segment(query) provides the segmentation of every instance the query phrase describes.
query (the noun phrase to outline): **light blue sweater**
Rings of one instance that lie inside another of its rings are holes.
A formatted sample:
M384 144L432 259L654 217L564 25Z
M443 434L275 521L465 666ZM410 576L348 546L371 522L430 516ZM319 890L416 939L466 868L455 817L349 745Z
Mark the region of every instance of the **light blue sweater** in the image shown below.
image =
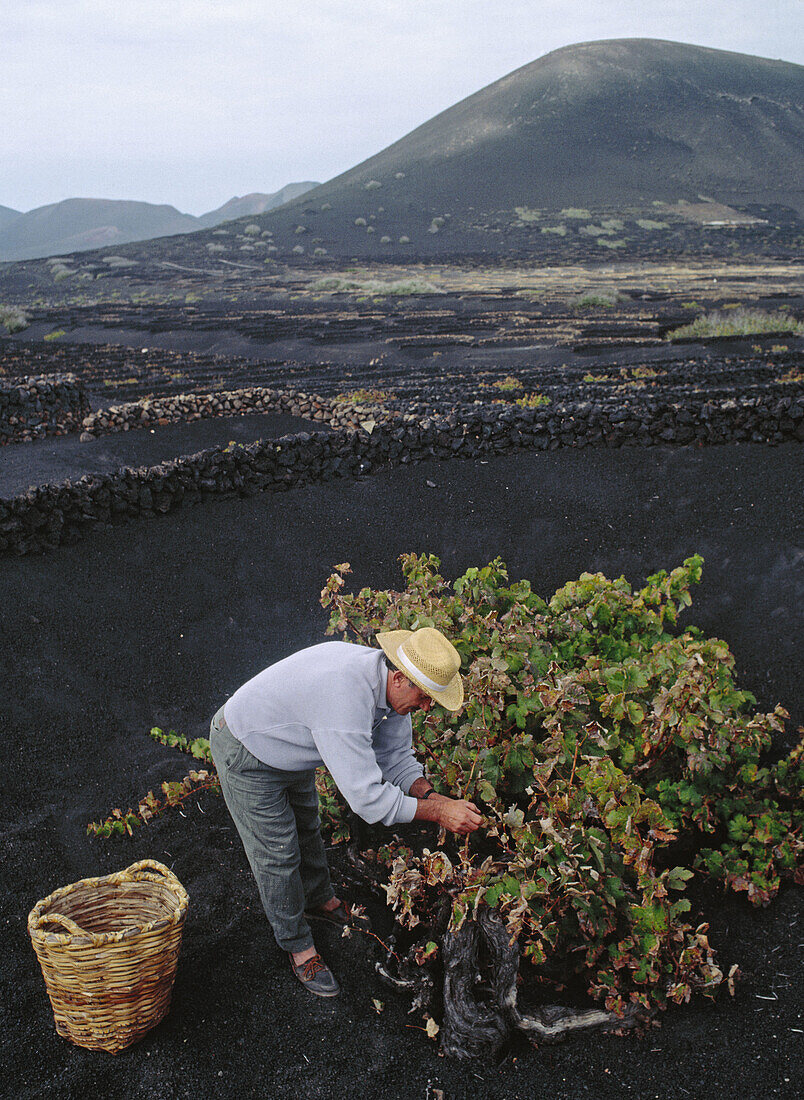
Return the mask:
M386 701L387 672L382 651L344 642L328 642L306 648L266 668L241 687L225 704L224 715L230 731L258 760L280 770L295 771L313 769L324 763L352 810L368 822L389 825L413 820L418 802L406 793L424 770L413 754L411 718L396 714Z

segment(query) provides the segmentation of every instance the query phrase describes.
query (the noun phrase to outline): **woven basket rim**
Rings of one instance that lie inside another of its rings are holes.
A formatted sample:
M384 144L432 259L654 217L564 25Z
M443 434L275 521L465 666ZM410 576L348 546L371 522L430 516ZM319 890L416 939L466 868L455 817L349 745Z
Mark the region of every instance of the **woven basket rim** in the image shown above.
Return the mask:
M154 860L146 859L133 864L124 870L101 876L85 878L58 888L46 897L37 902L29 914L27 924L29 934L34 944L60 945L66 948L91 945L96 947L130 940L137 936L169 928L183 921L189 904L189 896L179 880L168 867ZM41 925L46 922L51 910L54 918L59 916L54 904L87 887L95 888L126 883L150 884L167 890L174 895L176 904L173 911L141 924L132 924L119 930L102 932L96 932L78 927L78 932L45 930Z

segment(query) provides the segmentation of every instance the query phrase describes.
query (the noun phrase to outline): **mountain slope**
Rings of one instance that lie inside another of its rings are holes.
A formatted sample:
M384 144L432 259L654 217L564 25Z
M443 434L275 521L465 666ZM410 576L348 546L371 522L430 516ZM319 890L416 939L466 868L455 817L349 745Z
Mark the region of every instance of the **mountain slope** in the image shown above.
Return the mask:
M0 230L9 224L21 215L21 212L5 206L0 205Z

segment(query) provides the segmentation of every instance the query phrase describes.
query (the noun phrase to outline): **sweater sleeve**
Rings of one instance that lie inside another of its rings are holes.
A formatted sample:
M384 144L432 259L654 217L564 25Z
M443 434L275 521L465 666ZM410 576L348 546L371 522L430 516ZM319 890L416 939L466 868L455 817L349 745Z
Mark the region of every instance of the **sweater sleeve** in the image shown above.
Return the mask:
M405 794L399 786L385 780L371 744L369 732L325 728L312 731L316 746L335 783L353 811L370 824L380 822L388 826L412 821L417 808L417 800Z
M394 714L381 723L374 737L373 748L376 759L384 779L408 793L414 781L424 775L423 767L414 755L412 741L412 726L410 716L402 716Z

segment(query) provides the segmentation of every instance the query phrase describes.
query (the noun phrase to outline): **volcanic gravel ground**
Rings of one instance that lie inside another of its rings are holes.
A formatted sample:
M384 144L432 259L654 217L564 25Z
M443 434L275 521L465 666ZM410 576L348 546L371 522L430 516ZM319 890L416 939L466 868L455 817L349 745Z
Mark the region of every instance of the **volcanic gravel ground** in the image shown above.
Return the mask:
M245 444L260 438L278 438L286 434L321 430L330 431L329 427L283 413L257 413L240 416L204 418L196 421L114 433L81 443L76 434L46 438L27 444L12 444L0 449L0 497L10 497L39 484L59 482L69 478L74 480L87 473L111 473L123 466L152 466L176 457L227 444L231 441Z
M788 887L765 912L709 887L694 895L693 919L703 901L722 967L739 962L744 975L735 996L673 1009L642 1037L587 1036L555 1048L515 1047L500 1065L460 1065L442 1060L403 996L378 984L370 942L324 932L318 943L343 982L344 993L332 1002L317 1002L296 984L264 921L245 859L221 801L208 794L120 842L89 840L85 825L187 770L187 758L153 743L144 732L154 724L202 736L215 709L248 676L294 649L322 639L326 620L317 596L334 562L351 561L356 585L398 586L397 555L408 550L436 552L448 577L500 555L542 595L589 569L641 583L647 574L698 551L707 559L687 620L730 641L742 680L767 708L780 700L792 713L788 741L804 713L799 644L802 622L800 479L793 475L800 449L744 445L693 449L568 450L387 470L369 479L310 486L281 494L213 502L166 517L96 532L74 547L0 563L5 767L0 813L1 918L5 931L0 1010L0 1091L19 1100L47 1097L325 1097L444 1098L706 1097L710 1100L797 1096L803 1073L799 894ZM79 1049L58 1037L24 922L33 903L61 884L126 866L147 855L171 864L192 900L170 1015L145 1041L116 1057ZM369 897L368 906L381 935L391 927L385 906ZM333 855L336 885L345 863L337 850Z

